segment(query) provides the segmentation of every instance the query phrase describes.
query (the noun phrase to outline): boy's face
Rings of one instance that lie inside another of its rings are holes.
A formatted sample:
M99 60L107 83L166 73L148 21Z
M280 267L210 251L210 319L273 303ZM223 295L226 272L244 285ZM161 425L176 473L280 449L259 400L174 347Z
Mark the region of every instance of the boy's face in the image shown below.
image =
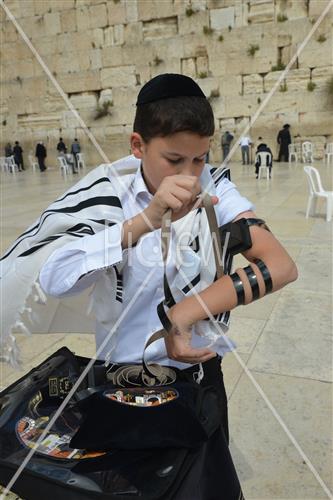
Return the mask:
M157 137L150 140L149 143L145 143L139 134L135 132L131 135L131 144L133 155L142 161L144 177L147 186L152 195L156 192L160 184L165 177L179 174L200 177L205 163L205 157L209 150L210 142L210 137L203 137L191 132L180 132L164 137Z

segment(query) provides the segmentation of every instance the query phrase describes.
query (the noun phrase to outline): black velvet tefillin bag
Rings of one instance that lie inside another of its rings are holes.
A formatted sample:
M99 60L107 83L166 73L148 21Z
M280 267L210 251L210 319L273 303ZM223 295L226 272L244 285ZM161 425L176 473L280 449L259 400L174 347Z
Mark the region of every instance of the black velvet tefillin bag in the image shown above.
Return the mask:
M93 394L81 402L79 406L85 417L78 430L70 442L72 447L98 450L113 449L139 449L168 448L172 447L181 448L194 448L206 441L220 425L222 407L217 392L213 387L202 387L195 383L184 382L180 383L175 382L172 386L148 388L113 388Z
M103 432L96 432L96 448L92 440L89 448L72 448L71 440L82 424L86 425L87 417L81 408L87 405L90 397L82 400L82 395L92 391L96 394L93 399L104 401L98 395L115 389L106 380L106 368L96 363L77 391L38 445L35 452L10 489L26 500L57 500L62 497L68 500L129 500L135 498L143 500L238 500L241 490L223 433L219 426L214 433L212 428L206 427L203 419L200 437L195 447L171 447L143 449L118 449L97 443L97 437L103 436ZM38 439L89 361L89 359L76 356L66 348L62 348L29 373L0 393L0 484L6 486ZM100 413L102 407L93 406L94 420L92 434L107 423L107 415ZM119 443L133 438L122 428L123 436L114 429ZM152 443L159 437L159 430L151 427ZM134 428L141 423L133 418L130 426ZM150 436L141 436L142 442Z

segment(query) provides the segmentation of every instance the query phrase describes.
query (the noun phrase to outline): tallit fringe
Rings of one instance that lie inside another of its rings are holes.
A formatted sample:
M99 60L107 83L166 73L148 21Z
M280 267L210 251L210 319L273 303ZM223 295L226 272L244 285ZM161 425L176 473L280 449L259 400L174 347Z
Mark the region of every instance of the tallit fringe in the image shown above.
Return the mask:
M20 358L20 353L19 349L17 345L15 336L14 336L11 332L6 340L5 351L7 353L0 356L0 361L9 363L15 370L19 370L23 367L22 366Z
M39 304L46 304L47 300L47 298L42 289L39 283L36 281L33 286L35 290L36 294L34 296L34 301Z
M13 330L19 331L22 333L23 333L28 336L31 336L32 334L30 331L23 322L24 321L18 320L17 320L13 327Z

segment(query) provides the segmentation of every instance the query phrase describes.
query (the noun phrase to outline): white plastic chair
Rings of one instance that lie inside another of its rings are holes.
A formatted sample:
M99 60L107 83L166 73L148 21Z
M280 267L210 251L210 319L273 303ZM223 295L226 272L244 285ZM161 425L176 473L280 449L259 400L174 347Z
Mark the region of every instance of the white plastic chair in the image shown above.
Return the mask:
M327 143L325 151L325 159L328 166L330 163L331 157L333 160L333 143Z
M293 159L294 159L295 162L298 163L298 153L297 149L296 144L293 143L288 145L289 157L289 163L290 165Z
M308 183L309 189L309 196L306 213L306 218L308 218L311 211L311 215L315 215L316 206L316 202L318 198L326 198L326 221L330 221L332 217L333 203L333 191L325 191L322 186L320 175L317 169L311 166L305 166L304 170L307 176Z
M271 159L271 155L269 152L261 151L256 154L256 163L259 159L260 166L259 167L258 175L258 179L260 179L262 173L266 173L266 179L268 180L270 176L269 166L267 166L271 163L272 157Z
M83 168L85 171L86 167L84 159L83 153L77 153L76 156L78 169Z
M28 155L28 158L33 171L34 172L39 169L39 167L38 163L34 158L32 155Z
M310 141L306 141L302 143L302 155L303 163L313 163L313 146L311 142Z
M6 157L0 157L0 168L3 172L7 172L8 170L7 166Z
M70 175L70 167L68 163L67 162L66 158L62 156L58 156L57 158L60 166L61 172L64 176L65 178L69 173Z
M19 167L18 166L15 162L14 156L11 156L6 158L7 163L7 167L8 171L13 173L14 174L19 171Z

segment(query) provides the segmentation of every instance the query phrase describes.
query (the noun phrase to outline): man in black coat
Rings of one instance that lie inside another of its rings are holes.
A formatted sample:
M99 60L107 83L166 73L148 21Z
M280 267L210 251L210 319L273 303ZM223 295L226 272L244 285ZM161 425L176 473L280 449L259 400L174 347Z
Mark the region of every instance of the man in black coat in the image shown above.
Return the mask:
M289 160L289 151L288 147L291 143L291 139L290 130L289 132L290 125L286 123L283 127L279 132L277 137L277 141L280 146L278 157L278 162L283 161L288 162Z
M47 156L47 151L42 141L41 141L37 144L36 149L35 156L36 156L38 160L39 166L41 172L46 170L47 167L45 165L45 159Z
M67 153L67 149L62 137L61 138L60 136L59 141L57 145L57 150L59 154L62 152L66 154Z
M25 170L23 160L23 151L18 141L15 141L15 144L13 150L14 159L16 164L17 164L19 171L24 170Z

